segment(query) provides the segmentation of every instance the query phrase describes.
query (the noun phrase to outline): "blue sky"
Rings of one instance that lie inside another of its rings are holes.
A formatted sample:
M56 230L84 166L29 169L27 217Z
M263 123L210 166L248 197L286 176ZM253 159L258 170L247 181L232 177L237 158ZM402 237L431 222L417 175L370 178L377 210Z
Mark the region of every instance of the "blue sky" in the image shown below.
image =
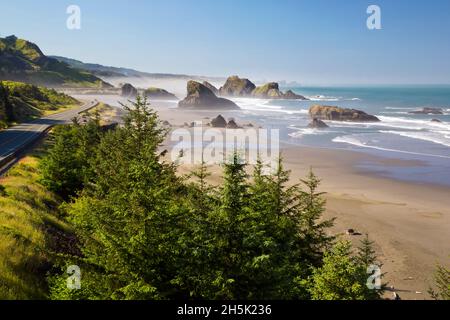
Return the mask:
M46 54L62 55L85 61L117 66L129 67L144 71L220 76L237 74L257 80L295 80L305 84L353 84L450 83L450 0L410 0L223 0L134 0L130 1L88 0L57 1L51 0L20 0L10 1L2 0L0 7L0 36L13 34L37 43ZM79 5L82 13L81 30L67 30L66 25L66 7L72 4ZM371 4L380 5L382 15L382 30L367 30L367 7Z

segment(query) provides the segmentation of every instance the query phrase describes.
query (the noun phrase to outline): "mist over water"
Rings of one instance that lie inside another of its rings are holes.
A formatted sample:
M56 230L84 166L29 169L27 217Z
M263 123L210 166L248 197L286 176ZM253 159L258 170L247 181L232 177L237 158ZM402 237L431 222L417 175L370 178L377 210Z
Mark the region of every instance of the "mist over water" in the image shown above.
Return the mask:
M281 88L285 90L290 89L309 98L309 101L293 100L278 100L243 98L230 98L240 106L241 110L231 112L240 120L257 123L268 129L273 128L280 129L280 141L296 145L357 151L394 159L417 160L425 166L407 167L380 165L376 163L366 163L361 167L405 180L437 183L450 185L450 86L429 86L419 87L377 87L353 88L349 87L339 88L305 87ZM326 121L330 128L316 129L307 127L311 120L308 112L310 107L315 104L330 105L358 109L377 116L382 122L372 123ZM186 80L144 80L140 84L136 79L133 84L141 88L152 86L160 87L176 94L180 100L186 96ZM435 115L411 114L410 112L425 107L442 108L444 115ZM128 99L116 96L99 96L92 97L118 107L120 102L126 103ZM177 108L177 100L172 101L151 101L152 104L168 108ZM116 80L120 82L131 82L129 78ZM189 123L197 119L185 119ZM220 88L221 83L212 83Z
M125 83L130 83L135 87L139 89L146 89L151 87L155 87L164 89L176 95L179 99L183 99L186 95L187 91L187 82L190 80L194 80L202 82L206 80L218 88L223 84L214 79L210 79L206 77L202 78L191 77L182 78L184 77L172 77L168 76L163 78L151 77L144 77L102 77L102 81L103 80L117 87L121 87Z

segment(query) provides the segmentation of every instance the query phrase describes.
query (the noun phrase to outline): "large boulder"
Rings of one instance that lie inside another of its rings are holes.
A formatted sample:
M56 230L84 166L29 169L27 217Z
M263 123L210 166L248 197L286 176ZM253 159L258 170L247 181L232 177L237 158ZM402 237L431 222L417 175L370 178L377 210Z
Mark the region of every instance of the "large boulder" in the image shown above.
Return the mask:
M327 128L329 127L326 123L319 119L315 118L314 118L310 124L307 126L310 128L316 128L320 129L323 128Z
M137 96L138 92L136 88L132 85L128 83L125 83L121 88L121 96L129 98L134 98Z
M359 110L343 108L332 106L315 105L310 108L309 113L311 118L315 118L321 120L345 121L364 122L376 122L381 121L376 117Z
M178 106L181 108L206 109L240 109L234 102L223 98L218 98L212 91L202 84L198 82L194 81L189 81L187 85L187 97L183 100L179 102Z
M424 109L408 112L411 114L419 114L430 115L428 114L437 115L443 115L444 113L442 108L438 108L426 107Z
M301 100L308 100L307 98L301 95L299 95L295 93L291 90L288 90L283 96L284 99Z
M280 99L283 98L283 93L279 90L279 86L278 83L272 82L258 87L253 90L252 95L257 98Z
M240 128L237 124L234 119L230 119L227 125L227 128L230 129L238 129Z
M217 128L223 128L227 127L227 122L223 116L221 115L220 115L211 120L211 126Z
M145 90L145 94L148 98L152 99L171 100L178 100L178 98L173 94L163 89L154 87L151 87Z
M219 90L219 95L224 96L229 96L240 97L251 96L252 92L256 87L250 80L246 79L242 79L237 76L232 76L227 79L225 84Z
M259 87L255 88L252 93L252 96L256 98L275 99L283 99L304 100L308 100L303 96L295 94L292 90L289 90L285 93L281 92L279 88L279 84L275 82L271 82Z
M219 91L215 86L210 83L206 81L205 80L202 84L212 91L216 96L219 95Z

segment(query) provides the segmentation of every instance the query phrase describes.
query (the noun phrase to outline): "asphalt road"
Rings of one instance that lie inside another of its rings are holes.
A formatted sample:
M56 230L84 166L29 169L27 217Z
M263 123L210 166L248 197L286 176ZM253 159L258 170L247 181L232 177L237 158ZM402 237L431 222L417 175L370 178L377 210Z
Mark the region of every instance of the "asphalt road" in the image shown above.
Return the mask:
M14 126L0 132L0 169L10 157L16 154L33 142L37 140L41 135L41 134L54 125L70 123L74 117L79 117L79 113L94 107L99 101L90 101L78 108L55 114L28 122L22 123L16 126Z

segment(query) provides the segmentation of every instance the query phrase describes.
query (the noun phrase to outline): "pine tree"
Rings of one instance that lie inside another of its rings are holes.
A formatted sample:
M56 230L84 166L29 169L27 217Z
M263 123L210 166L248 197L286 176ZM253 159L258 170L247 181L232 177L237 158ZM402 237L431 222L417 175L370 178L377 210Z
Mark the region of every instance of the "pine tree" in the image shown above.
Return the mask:
M306 179L301 180L306 189L305 191L299 191L300 207L299 226L303 239L303 243L305 246L304 251L307 258L314 266L320 265L324 251L330 249L335 237L327 234L328 229L334 225L334 219L323 220L322 216L325 209L326 202L322 196L325 194L317 191L320 184L320 181L311 170Z
M85 274L92 282L86 281L88 292L95 292L94 298L98 296L121 299L164 298L189 295L179 274L189 256L189 249L184 244L184 239L190 238L188 224L188 208L182 197L183 188L172 164L167 164L162 161L158 149L165 136L165 129L161 128L156 113L149 108L145 99L138 99L130 109L125 119L125 125L105 134L97 147L92 167L95 177L89 190L68 208L69 215L83 244L82 248L84 268L88 270ZM104 292L97 292L100 287ZM110 284L105 286L99 282Z
M434 275L435 289L430 288L428 291L432 298L436 300L450 300L450 269L440 265L438 265Z

